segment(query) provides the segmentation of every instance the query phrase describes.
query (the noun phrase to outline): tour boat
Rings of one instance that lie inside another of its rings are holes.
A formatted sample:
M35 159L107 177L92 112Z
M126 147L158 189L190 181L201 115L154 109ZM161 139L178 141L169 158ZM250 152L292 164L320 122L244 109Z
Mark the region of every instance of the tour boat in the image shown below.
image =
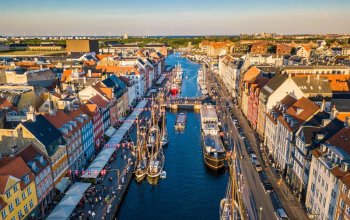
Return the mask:
M186 124L186 115L185 113L181 113L177 115L175 125L175 130L180 131L181 131L185 130Z

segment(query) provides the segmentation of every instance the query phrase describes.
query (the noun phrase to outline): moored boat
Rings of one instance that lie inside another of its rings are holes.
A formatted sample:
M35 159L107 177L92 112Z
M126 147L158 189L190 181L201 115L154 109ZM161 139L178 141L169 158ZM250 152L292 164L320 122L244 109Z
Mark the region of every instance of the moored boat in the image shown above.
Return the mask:
M179 88L177 84L175 83L173 83L170 88L170 92L172 96L177 96L175 95L179 94Z
M138 119L136 119L137 127L137 147L136 152L137 150L136 157L137 155L136 166L135 174L136 180L137 182L141 182L145 177L147 173L148 160L147 155L148 149L147 151L146 145L145 134L145 130L140 131Z
M181 83L182 82L183 74L183 70L181 66L181 64L177 63L179 64L175 66L174 70L175 76L175 80L177 83Z
M219 132L219 123L215 108L213 105L201 105L201 119L202 141L202 148L204 161L207 166L212 169L217 170L223 168L225 164L224 162L226 157L226 152L220 137Z
M180 131L181 131L185 130L186 124L186 115L185 113L181 113L177 115L175 124L174 128L175 126L175 130Z

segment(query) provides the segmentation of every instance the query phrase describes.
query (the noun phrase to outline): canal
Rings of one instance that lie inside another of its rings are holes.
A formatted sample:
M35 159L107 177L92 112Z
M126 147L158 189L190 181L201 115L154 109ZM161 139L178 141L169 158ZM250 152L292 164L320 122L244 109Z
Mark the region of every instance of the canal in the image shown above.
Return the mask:
M187 125L184 133L176 133L173 128L177 112L167 112L167 127L169 135L169 144L164 149L166 159L164 169L167 173L167 178L159 181L157 185L150 185L146 179L141 183L131 182L126 195L118 213L117 218L123 220L144 219L157 220L164 219L168 220L187 219L219 219L219 206L220 200L224 197L228 178L227 173L217 173L207 169L204 164L202 155L200 131L200 116L198 112L189 111L187 114ZM182 88L182 96L191 97L196 97L199 93L197 89L197 71L201 66L177 55L172 54L167 57L166 61L167 65L181 64L184 70L184 76ZM187 74L188 78L184 79Z

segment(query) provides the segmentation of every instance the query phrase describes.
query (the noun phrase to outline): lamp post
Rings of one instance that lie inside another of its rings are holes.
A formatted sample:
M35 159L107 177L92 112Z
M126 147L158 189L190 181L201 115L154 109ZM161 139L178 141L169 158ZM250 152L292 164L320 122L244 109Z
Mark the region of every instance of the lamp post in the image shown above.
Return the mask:
M262 210L263 210L262 206L260 206L259 211L259 220L263 219L262 218L261 216L262 214Z

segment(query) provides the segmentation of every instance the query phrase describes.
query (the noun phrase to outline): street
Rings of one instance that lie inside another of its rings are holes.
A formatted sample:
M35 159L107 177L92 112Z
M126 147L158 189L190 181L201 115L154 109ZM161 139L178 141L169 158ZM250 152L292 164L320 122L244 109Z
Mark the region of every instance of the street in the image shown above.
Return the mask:
M242 195L245 201L248 213L253 213L255 219L276 219L275 211L282 207L285 209L291 219L307 219L306 213L298 202L289 191L288 187L283 182L281 186L277 184L277 180L273 173L272 168L265 163L263 157L260 152L259 147L260 146L259 141L253 130L249 126L248 122L234 103L231 97L228 93L222 81L217 77L215 73L211 72L208 77L210 81L208 85L212 91L217 91L217 96L216 101L221 110L222 123L224 122L223 126L229 139L231 138L236 141L238 154L243 157L240 161L240 165L242 172L243 184ZM263 171L257 172L250 159L249 150L253 150L257 156L258 160L263 167ZM241 127L241 132L239 132L228 109L229 105L233 107L232 110ZM274 192L267 193L263 187L262 182L270 182L274 188ZM246 137L242 137L242 130L243 130ZM252 211L249 211L249 207L251 207Z

